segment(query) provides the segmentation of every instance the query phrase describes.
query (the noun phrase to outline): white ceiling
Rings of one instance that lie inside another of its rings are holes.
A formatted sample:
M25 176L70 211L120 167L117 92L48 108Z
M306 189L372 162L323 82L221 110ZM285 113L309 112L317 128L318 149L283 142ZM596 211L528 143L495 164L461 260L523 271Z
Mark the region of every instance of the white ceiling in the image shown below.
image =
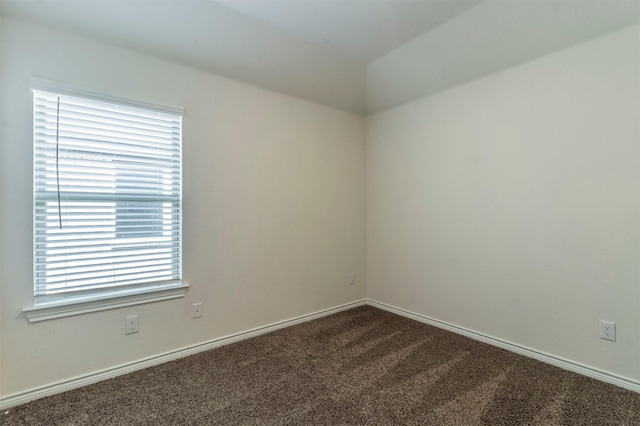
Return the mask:
M317 45L323 45L336 52L366 64L410 40L453 18L468 9L478 4L481 0L352 0L348 1L288 0L217 0L222 4L274 27L290 35Z
M376 112L537 57L638 21L639 2L618 0L486 0L294 0L0 0L0 12L5 16L36 22L148 53L203 70L340 109L360 114Z
M373 113L420 98L474 79L518 65L632 24L637 24L640 16L640 1L593 0L519 1L486 1L442 25L406 43L367 65L366 111ZM640 31L638 46L640 50Z

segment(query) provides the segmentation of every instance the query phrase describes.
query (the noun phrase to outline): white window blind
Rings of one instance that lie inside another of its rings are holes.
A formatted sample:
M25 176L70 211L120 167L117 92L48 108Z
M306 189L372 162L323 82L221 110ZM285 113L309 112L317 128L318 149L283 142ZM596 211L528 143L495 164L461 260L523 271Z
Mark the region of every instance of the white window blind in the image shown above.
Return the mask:
M181 280L181 115L126 105L34 89L34 266L35 272L34 305L123 295L178 286Z

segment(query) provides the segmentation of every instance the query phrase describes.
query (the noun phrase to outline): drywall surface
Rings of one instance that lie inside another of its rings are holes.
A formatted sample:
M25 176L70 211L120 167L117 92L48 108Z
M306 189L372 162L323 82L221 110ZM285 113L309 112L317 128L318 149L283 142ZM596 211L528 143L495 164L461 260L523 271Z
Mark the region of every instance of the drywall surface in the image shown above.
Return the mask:
M620 28L639 23L640 5L637 1L614 1L604 0L582 1L540 1L485 1L434 29L423 34L369 63L366 70L367 113L374 113L415 100L468 81L517 65Z
M5 107L2 118L1 213L2 248L0 397L11 395L227 335L362 299L364 295L364 119L360 116L268 91L120 48L35 25L6 18L2 20L2 102ZM183 136L183 202L184 280L191 286L185 298L29 324L21 311L32 304L32 100L27 77L32 75L122 97L184 107ZM124 317L139 314L140 333L124 335ZM203 318L191 319L191 304L202 302ZM357 273L358 285L347 286L349 272Z
M639 225L640 143L640 27L633 26L502 72L497 73L367 118L367 286L368 298L633 380L640 381L640 286L639 275L640 241ZM599 340L599 319L617 322L617 342Z
M365 101L364 64L360 61L347 58L322 46L294 38L257 20L233 10L215 1L84 1L80 0L41 2L14 0L1 0L0 13L10 17L31 21L110 42L203 70L347 111L363 114Z

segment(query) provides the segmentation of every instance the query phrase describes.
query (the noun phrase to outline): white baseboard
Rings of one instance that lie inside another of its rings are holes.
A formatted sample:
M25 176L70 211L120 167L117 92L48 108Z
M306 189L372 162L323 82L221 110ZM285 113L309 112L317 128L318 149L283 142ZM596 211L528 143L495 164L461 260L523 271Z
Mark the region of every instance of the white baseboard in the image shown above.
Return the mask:
M465 336L509 351L553 365L566 370L570 371L627 389L633 391L640 393L640 382L627 378L592 368L578 363L538 351L476 332L468 329L457 326L383 303L367 299L366 304L392 313Z
M117 366L36 388L0 398L0 410L5 410L11 407L37 399L77 388L153 366L240 341L254 337L298 324L306 322L366 304L365 299L342 305L289 319L200 343Z
M69 379L0 398L0 410L4 410L36 399L70 390L167 362L264 334L357 307L367 305L446 330L531 358L592 378L640 393L640 382L602 371L570 361L460 327L370 299L357 301L263 326L160 354L107 369Z

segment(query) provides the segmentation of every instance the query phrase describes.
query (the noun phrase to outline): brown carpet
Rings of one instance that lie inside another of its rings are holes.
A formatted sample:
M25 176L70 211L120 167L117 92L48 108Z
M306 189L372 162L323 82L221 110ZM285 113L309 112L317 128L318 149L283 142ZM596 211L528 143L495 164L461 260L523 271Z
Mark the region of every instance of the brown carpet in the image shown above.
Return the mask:
M451 333L370 307L361 307L223 347L15 407L0 416L2 425L349 425L635 425L640 425L640 394L594 380Z

